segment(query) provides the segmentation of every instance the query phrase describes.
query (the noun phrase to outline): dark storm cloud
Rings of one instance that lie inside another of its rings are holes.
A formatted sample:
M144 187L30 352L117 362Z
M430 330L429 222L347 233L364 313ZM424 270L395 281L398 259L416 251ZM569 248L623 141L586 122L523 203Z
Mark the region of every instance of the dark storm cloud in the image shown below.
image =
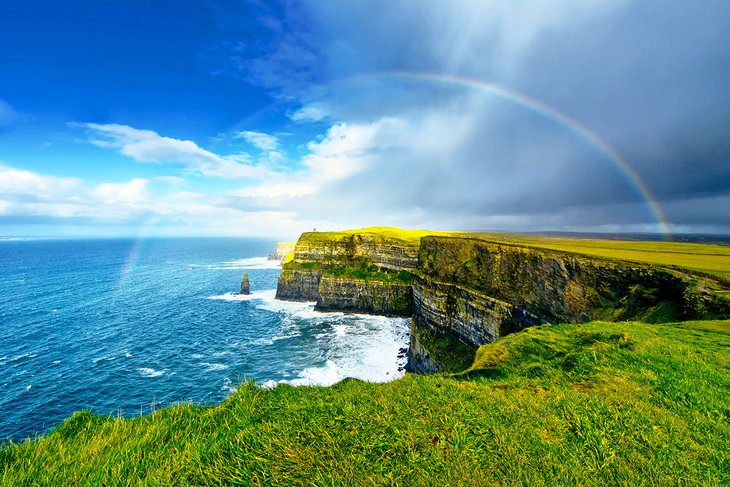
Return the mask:
M303 108L294 119L323 119L367 126L391 118L403 121L403 130L389 136L389 146L352 177L329 184L315 197L299 198L296 205L316 215L377 220L378 215L400 215L429 223L427 214L463 226L497 224L529 230L537 224L542 228L641 228L656 222L641 189L621 166L574 130L514 102L464 88L423 81L407 83L372 74L395 71L432 72L492 82L524 94L555 108L604 140L628 162L655 196L676 228L730 231L730 211L726 211L730 185L730 28L730 3L718 0L533 1L517 2L478 1L301 2L289 5L268 45L247 64L250 75L301 101ZM376 137L371 142L374 148L385 143ZM307 23L290 21L299 14Z

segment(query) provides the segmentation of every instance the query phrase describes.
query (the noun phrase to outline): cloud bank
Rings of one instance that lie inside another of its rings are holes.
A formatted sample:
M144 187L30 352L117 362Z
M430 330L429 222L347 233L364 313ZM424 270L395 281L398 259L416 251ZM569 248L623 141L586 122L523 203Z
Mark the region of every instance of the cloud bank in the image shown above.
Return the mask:
M730 231L730 214L722 206L730 193L730 145L726 136L730 121L730 91L726 87L730 77L730 34L723 19L730 17L730 3L714 0L692 3L654 0L527 2L475 1L407 1L359 3L303 2L289 4L284 20L297 15L310 21L305 25L284 21L277 23L264 52L237 61L244 74L300 104L291 114L296 121L355 128L397 122L351 147L368 158L350 158L357 171L319 186L315 196L300 191L296 205L312 216L377 223L388 217L398 224L527 230L564 229L660 230L656 216L634 176L638 176L665 212L674 230ZM593 144L554 120L474 88L474 83L442 83L420 72L491 83L538 100L596 134L632 166L630 174ZM302 76L302 59L314 60L309 66L318 76ZM293 196L294 191L280 191L279 197ZM392 74L407 72L410 78Z

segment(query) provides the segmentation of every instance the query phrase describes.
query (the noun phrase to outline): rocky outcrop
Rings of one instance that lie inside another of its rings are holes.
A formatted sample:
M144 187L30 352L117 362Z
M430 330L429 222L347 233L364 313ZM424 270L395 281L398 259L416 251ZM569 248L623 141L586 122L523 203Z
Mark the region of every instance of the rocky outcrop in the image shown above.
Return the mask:
M244 272L241 284L240 294L245 295L249 295L250 293L250 286L248 274L247 272Z
M323 266L309 263L300 264L299 262L294 261L288 264L284 264L278 282L276 294L276 299L295 301L317 301L319 294L319 285L321 277L325 270Z

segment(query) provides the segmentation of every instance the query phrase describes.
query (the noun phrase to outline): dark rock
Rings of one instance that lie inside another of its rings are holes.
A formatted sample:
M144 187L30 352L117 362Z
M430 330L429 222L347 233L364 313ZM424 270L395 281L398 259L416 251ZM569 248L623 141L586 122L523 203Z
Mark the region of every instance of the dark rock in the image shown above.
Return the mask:
M250 289L249 278L247 273L244 273L241 284L240 294L245 295L249 295L250 293Z

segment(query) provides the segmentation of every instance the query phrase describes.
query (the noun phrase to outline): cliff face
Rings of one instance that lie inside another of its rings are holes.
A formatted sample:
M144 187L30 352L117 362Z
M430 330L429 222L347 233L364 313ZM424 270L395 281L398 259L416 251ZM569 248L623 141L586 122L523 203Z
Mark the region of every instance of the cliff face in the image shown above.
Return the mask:
M419 372L435 372L465 351L453 351L423 338L424 330L431 337L447 337L474 349L509 333L542 323L583 322L594 320L628 320L667 321L692 318L687 282L668 271L635 264L597 259L574 254L491 242L471 238L441 237L424 237L421 242L417 275L414 285L414 326L411 334L410 369Z
M383 280L370 278L360 278L332 275L325 273L322 277L319 284L316 309L323 311L342 311L385 315L386 316L411 316L414 310L413 303L413 292L410 282L391 282Z
M278 281L276 299L295 301L316 301L319 295L318 290L321 277L325 269L321 266L309 265L306 263L302 265L295 261L294 262L283 265L281 274Z
M277 289L276 299L303 301L317 301L316 308L321 310L357 312L395 316L411 316L413 312L413 302L411 285L412 277L410 273L417 265L419 245L417 240L403 240L373 233L311 232L302 234L294 249L294 259L283 266Z
M404 240L371 233L322 232L303 234L295 247L293 261L283 266L277 293L279 299L317 301L317 309L345 311L413 317L408 369L420 373L463 369L469 366L477 347L525 327L546 323L633 320L661 322L708 317L730 317L730 301L702 292L682 274L657 267L461 236L427 236L417 240Z
M582 322L598 319L621 320L660 318L657 313L683 318L686 282L669 271L626 262L604 260L569 253L497 243L467 238L426 237L422 241L420 253L419 272L425 282L446 283L455 290L464 288L511 306L515 325L524 320L531 324L537 319L546 322Z

